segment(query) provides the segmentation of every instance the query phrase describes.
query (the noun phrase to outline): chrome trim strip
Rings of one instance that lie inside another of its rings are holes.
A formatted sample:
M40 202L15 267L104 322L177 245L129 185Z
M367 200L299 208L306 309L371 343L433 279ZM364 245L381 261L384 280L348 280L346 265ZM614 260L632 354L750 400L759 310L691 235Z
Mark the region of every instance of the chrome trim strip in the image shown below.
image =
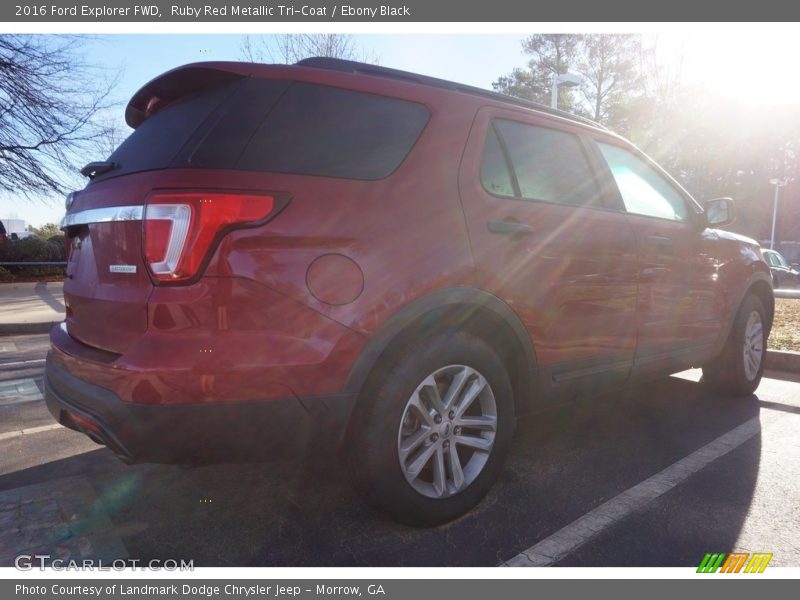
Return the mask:
M61 229L72 226L105 222L124 221L139 221L143 219L144 207L141 205L125 206L113 207L90 209L70 214L66 214L61 223Z

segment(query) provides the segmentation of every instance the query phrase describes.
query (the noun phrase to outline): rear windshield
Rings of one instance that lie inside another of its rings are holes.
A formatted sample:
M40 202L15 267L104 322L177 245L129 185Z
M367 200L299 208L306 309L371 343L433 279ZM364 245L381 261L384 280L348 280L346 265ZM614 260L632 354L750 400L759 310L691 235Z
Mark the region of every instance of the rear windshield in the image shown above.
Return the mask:
M182 98L168 105L146 120L128 136L108 159L120 166L106 174L97 176L95 180L141 171L166 168L171 164L178 153L190 138L232 91L236 83Z
M428 109L417 103L327 86L281 80L270 80L253 78L234 85L236 89L231 94L231 86L191 97L166 107L140 125L109 159L122 167L108 173L107 177L138 171L171 167L188 167L277 172L365 180L380 179L389 175L400 165L419 137L430 116Z

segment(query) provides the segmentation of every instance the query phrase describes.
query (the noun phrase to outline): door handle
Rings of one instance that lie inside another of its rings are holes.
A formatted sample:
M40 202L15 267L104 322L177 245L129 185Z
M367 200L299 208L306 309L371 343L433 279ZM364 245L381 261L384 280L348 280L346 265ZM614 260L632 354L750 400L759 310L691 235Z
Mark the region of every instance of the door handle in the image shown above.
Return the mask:
M486 223L488 231L495 234L504 235L529 235L535 232L534 228L527 224L511 221L490 221Z
M672 238L662 236L654 235L650 235L646 237L647 243L654 246L662 248L671 248L673 244Z

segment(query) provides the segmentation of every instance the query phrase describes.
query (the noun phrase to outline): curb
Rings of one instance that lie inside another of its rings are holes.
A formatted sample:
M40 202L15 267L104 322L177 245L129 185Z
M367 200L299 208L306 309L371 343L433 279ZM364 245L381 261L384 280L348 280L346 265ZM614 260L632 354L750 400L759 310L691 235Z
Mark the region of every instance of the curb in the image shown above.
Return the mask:
M0 335L42 334L47 333L56 325L62 321L54 321L52 322L13 323L0 323Z
M766 358L766 368L787 372L800 373L800 352L778 351L768 350Z
M788 290L784 289L785 290L774 290L774 298L791 299L800 299L800 290L796 289L792 289Z

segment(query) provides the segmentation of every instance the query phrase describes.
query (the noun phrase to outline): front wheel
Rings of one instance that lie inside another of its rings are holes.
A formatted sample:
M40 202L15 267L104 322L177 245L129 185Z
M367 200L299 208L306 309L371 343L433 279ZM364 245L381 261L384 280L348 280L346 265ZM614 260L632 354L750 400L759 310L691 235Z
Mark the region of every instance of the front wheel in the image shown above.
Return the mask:
M414 525L436 525L455 519L469 510L483 498L499 474L513 431L514 419L512 386L504 365L493 350L480 339L461 331L427 338L384 367L380 376L363 394L356 421L351 429L351 462L358 486L369 503L399 521Z
M752 394L757 388L763 375L766 354L767 328L766 312L760 299L753 295L747 295L742 303L736 315L727 341L720 355L713 361L703 367L703 382L713 389L734 396L746 396Z

